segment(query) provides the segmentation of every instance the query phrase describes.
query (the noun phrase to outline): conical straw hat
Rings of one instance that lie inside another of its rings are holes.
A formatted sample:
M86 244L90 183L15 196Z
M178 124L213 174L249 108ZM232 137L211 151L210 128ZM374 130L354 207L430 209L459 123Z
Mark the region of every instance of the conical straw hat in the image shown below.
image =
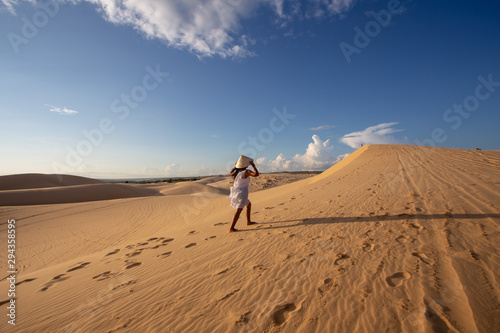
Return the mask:
M250 162L254 162L252 161L254 160L246 156L242 155L241 155L238 160L236 164L236 168L247 168L250 164Z

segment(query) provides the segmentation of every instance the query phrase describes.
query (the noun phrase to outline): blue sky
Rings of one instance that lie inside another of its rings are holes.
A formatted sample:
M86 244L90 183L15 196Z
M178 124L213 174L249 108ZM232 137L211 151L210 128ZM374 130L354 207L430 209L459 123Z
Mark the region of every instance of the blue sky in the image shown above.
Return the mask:
M124 4L119 0L43 1L0 0L0 111L1 119L0 174L33 173L66 173L99 178L187 176L226 173L240 154L251 155L263 171L296 170L324 170L363 144L391 143L432 145L455 148L500 149L500 20L500 4L496 1L470 1L274 0L185 0L132 0Z

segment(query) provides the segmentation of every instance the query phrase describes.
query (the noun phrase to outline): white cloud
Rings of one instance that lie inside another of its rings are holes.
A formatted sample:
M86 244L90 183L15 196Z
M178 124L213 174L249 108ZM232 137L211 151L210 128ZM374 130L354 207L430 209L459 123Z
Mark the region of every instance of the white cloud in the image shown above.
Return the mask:
M272 6L275 12L278 17L284 17L284 0L270 0Z
M1 0L1 2L10 13L14 15L16 14L14 7L14 6L18 5L18 0Z
M185 0L181 1L173 0L85 0L96 5L107 20L116 24L130 25L140 32L144 33L147 38L154 38L164 41L170 46L181 49L186 48L190 51L200 56L245 57L253 54L246 47L253 42L247 35L238 33L241 29L240 21L245 17L251 14L261 1L211 0Z
M355 0L317 0L315 1L324 3L327 9L330 14L340 14L350 9L353 5L355 1Z
M310 130L317 131L329 129L336 127L332 125L322 125L322 126L311 128L310 129Z
M391 128L394 126L400 124L397 122L392 122L390 123L384 123L374 126L369 127L362 131L349 133L343 136L340 141L344 143L353 148L358 148L362 144L394 144L398 142L394 137L389 135L398 132L403 131L403 130Z
M164 174L167 176L169 176L176 175L180 170L179 165L178 165L175 163L170 163L172 164L167 165L164 170Z
M309 144L304 154L297 154L292 158L288 160L284 154L278 155L276 159L268 161L264 158L257 159L257 164L263 166L264 171L269 171L273 172L278 171L325 170L344 158L348 154L335 156L332 153L333 146L331 145L330 140L322 141L318 135L312 135L313 142Z
M257 159L255 163L259 165L260 163L261 165L267 162L266 161L267 159L265 157L261 157Z
M309 5L306 11L306 17L309 18L321 19L322 18L335 15L340 15L351 9L354 4L355 4L356 0L309 0Z
M129 25L149 38L161 40L171 47L182 49L187 49L201 57L208 57L216 55L223 57L245 57L255 55L250 49L256 41L244 32L244 20L258 13L257 8L268 6L277 16L276 23L278 27L284 27L296 18L301 19L305 17L318 18L326 16L339 15L351 8L356 0L309 0L305 1L291 0L145 0L58 0L65 3L89 2L95 5L106 20L118 25ZM15 14L15 7L22 1L27 1L34 4L42 0L0 0L6 9ZM314 15L308 14L314 12Z
M50 107L49 111L54 112L65 115L71 115L79 113L80 112L71 109L65 108L67 107L60 108L49 104L45 104L45 105Z

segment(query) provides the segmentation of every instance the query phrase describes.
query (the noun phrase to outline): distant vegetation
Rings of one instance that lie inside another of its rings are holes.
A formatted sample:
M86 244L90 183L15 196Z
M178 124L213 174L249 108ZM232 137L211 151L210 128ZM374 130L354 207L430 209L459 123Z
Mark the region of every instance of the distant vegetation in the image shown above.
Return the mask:
M140 184L161 183L174 183L178 182L195 181L199 180L206 177L193 177L189 178L175 178L159 179L139 180L127 180L123 182L125 183ZM124 181L120 181L118 182L122 182Z

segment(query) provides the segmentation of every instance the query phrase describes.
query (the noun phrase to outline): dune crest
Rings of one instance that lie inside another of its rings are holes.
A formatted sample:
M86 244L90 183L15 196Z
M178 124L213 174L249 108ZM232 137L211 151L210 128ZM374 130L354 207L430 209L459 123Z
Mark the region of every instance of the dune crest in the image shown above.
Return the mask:
M0 176L0 191L25 189L46 188L52 187L71 186L79 185L100 184L106 183L104 181L78 176L58 174L17 174L15 175Z

